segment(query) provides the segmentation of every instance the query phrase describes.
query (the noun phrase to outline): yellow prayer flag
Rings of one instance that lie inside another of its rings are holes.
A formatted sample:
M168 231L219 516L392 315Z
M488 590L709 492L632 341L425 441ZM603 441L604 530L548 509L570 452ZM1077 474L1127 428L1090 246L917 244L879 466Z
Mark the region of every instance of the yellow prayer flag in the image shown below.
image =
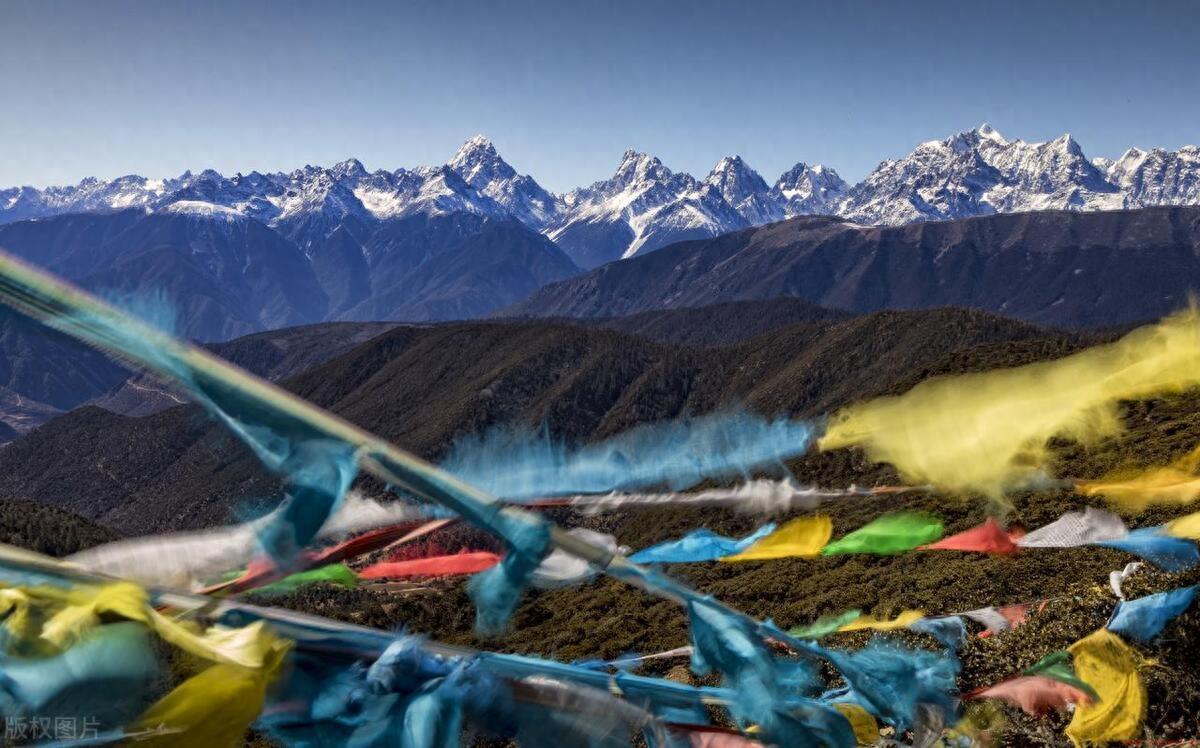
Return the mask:
M148 607L147 592L134 584L123 581L97 588L82 586L76 589L79 594L74 596L44 624L41 637L58 647L66 649L99 624L101 615L110 614L145 624L145 611Z
M1200 540L1200 512L1195 512L1176 519L1168 523L1165 534L1176 537L1196 540Z
M228 664L215 664L185 681L153 705L129 728L130 732L150 732L150 736L138 740L137 745L213 748L223 746L234 748L243 745L246 731L262 711L267 689L278 672L283 657L290 645L261 628L258 633L265 656L260 667L252 668Z
M849 720L858 745L872 745L879 741L880 735L879 727L874 717L858 704L848 703L834 703L833 707Z
M1137 671L1133 651L1115 634L1102 628L1069 647L1077 676L1096 691L1099 698L1090 703L1078 704L1065 733L1076 746L1103 745L1113 741L1133 740L1138 737L1146 705L1146 693Z
M927 379L900 396L886 396L848 406L833 415L818 446L824 451L851 446L862 446L869 460L891 463L911 485L930 483L950 491L979 492L998 499L1010 491L1041 483L1054 465L1050 443L1054 437L1066 437L1089 445L1123 430L1117 403L1181 391L1200 384L1200 310L1189 309L1155 324L1132 331L1114 343L1093 347L1066 357L1017 367Z
M200 634L194 627L161 614L151 606L146 591L133 583L119 582L98 588L80 588L91 590L87 596L77 596L48 620L42 629L42 638L58 647L65 649L97 625L102 615L116 616L146 625L165 641L189 653L208 661L252 668L261 667L269 653L270 641L264 634L265 624L260 621L241 628L212 627Z
M817 515L809 517L801 517L788 522L741 553L721 558L722 562L765 560L792 557L816 557L832 536L832 522L828 516Z
M845 632L870 629L875 630L890 630L903 629L924 618L924 614L917 610L904 610L896 618L888 620L877 619L873 616L861 616L839 628L838 632Z

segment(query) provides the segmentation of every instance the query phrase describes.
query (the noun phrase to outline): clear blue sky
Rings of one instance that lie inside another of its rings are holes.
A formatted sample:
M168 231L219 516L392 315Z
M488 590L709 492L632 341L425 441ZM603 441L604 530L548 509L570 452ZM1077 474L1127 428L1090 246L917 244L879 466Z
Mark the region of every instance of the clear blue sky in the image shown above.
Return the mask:
M372 169L444 162L465 137L486 133L513 165L556 192L608 176L627 146L654 153L672 168L703 174L724 154L740 153L770 181L797 160L830 164L854 182L885 158L902 156L918 142L989 122L1011 139L1043 140L1071 131L1090 155L1118 155L1128 145L1175 147L1200 140L1200 2L831 2L583 1L376 2L74 2L3 0L0 17L0 186L74 182L83 176L170 175L211 166L225 172L286 169L356 156Z

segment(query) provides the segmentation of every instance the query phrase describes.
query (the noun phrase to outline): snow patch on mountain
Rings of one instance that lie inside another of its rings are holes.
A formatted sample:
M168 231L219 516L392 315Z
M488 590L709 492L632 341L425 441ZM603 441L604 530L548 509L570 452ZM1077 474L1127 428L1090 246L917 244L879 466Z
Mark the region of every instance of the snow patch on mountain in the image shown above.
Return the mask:
M170 214L195 216L199 217L223 220L229 222L249 220L244 214L232 208L214 203L195 200L179 200L163 207L157 212Z

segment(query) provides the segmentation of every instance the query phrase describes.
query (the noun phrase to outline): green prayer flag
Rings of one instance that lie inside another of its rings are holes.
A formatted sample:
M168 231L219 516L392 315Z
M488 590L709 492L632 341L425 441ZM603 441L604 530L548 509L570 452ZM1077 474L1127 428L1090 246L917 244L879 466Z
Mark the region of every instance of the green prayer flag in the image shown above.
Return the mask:
M943 533L942 521L931 515L921 512L897 512L882 516L870 523L825 546L820 553L824 555L863 553L888 555L911 550L919 546L934 542L941 538Z
M253 591L257 593L277 594L290 592L305 585L322 582L350 588L356 587L359 581L357 574L343 563L324 566L291 575Z
M1076 675L1072 665L1071 656L1068 651L1062 650L1047 655L1021 674L1028 676L1043 676L1063 683L1078 689L1097 701L1099 697L1095 690Z
M819 640L837 631L842 627L856 621L861 615L861 610L849 610L838 614L830 614L819 617L815 622L807 625L796 626L788 631L790 635L800 639Z

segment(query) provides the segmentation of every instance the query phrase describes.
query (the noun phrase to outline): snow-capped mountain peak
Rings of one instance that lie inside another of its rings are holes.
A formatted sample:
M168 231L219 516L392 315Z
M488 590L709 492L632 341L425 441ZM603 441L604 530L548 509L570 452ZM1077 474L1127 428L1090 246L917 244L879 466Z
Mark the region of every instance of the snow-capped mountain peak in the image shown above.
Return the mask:
M493 143L483 135L477 135L465 141L446 166L483 196L493 201L514 217L533 228L541 230L557 219L562 208L560 201L537 183L532 177L521 175L499 155Z
M1125 207L1161 204L1200 204L1200 149L1193 145L1186 145L1173 152L1158 148L1149 151L1131 147L1118 159L1110 163L1104 170L1107 180L1121 190Z
M758 225L782 220L785 216L784 201L779 195L772 193L765 180L740 157L735 155L722 158L705 179L705 184L715 189L730 206L750 225Z
M563 197L564 213L561 220L549 228L547 235L557 242L580 267L591 267L635 253L649 251L676 240L709 236L749 225L711 184L697 182L690 174L673 172L656 157L631 149L625 152L612 177L587 187L574 190Z
M615 185L626 186L638 186L658 182L667 182L674 176L673 172L669 169L656 157L630 149L623 154L622 160L612 178L609 182Z
M819 164L810 166L803 162L799 162L781 176L772 189L784 202L784 208L787 215L824 214L830 213L849 187L836 171Z
M360 161L354 158L350 158L334 165L328 172L339 181L347 180L354 181L364 178L368 176L368 172Z
M769 190L765 180L738 155L723 157L714 167L704 181L717 188L727 200L734 204L755 193L762 193Z
M478 181L484 183L500 180L507 180L517 176L516 171L500 157L492 142L483 135L476 135L464 142L447 165L456 172L466 181L473 184Z
M985 122L976 128L975 132L982 138L988 139L1005 146L1008 142L1002 135L989 124Z
M1055 209L1108 209L1122 207L1117 189L1087 157L1070 133L1042 144L1006 139L986 123L973 130L957 133L942 141L927 141L903 159L885 161L836 206L835 212L856 222L894 224L925 220L940 220L1002 212Z

